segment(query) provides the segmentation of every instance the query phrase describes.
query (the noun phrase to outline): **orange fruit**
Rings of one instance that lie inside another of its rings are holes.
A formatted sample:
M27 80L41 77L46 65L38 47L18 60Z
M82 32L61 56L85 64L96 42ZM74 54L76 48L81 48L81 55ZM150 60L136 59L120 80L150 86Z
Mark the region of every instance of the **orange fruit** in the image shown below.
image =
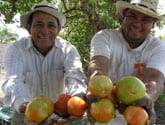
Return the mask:
M55 106L55 113L62 117L67 117L69 115L67 109L67 103L68 101L71 97L71 95L65 94L61 94L61 96L60 94L54 104Z
M132 76L128 76L124 77L117 82L116 90L116 94L118 98L121 102L121 103L126 104L130 104L137 100L138 100L144 97L146 93L146 89L145 85L139 78Z
M97 122L104 123L110 122L114 116L115 112L114 104L108 99L103 98L98 101L92 103L90 107L90 113L91 115Z
M85 113L87 105L85 101L86 100L84 100L81 98L77 96L72 96L68 101L67 106L68 112L70 115L77 116L81 116Z
M129 125L146 125L147 122L149 118L149 116L145 109L141 108L143 107L133 106L129 106L125 109L124 114L124 116Z
M34 99L30 102L28 103L25 111L25 116L28 121L33 122L39 123L46 119L49 115L48 112L48 106L45 102L40 99L34 98L36 99Z
M88 90L91 94L92 95L100 97L102 97L102 98L107 96L111 93L113 86L113 85L112 81L109 79L110 78L104 75L97 75L93 77L89 80L88 86Z
M48 114L49 116L53 114L54 112L54 107L55 109L53 101L47 97L45 96L39 96L35 98L40 99L46 103L48 107Z

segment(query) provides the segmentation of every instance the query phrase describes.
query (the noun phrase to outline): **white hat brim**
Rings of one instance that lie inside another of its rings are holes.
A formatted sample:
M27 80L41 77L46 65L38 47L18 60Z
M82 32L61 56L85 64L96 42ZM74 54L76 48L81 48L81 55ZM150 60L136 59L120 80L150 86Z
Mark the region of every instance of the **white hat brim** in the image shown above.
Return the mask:
M55 17L60 21L58 22L62 25L60 26L64 26L64 25L66 21L66 19L64 15L56 10L52 8L46 7L41 7L37 8L25 14L20 17L21 27L22 25L25 29L29 20L30 15L35 12L40 11L46 13Z
M129 8L137 11L149 16L155 18L159 21L164 19L165 17L162 15L159 16L159 15L155 13L151 10L150 10L147 8L137 5L138 6L134 5L133 5L127 2L123 1L118 1L116 4L116 8L120 15L123 16L123 11L127 8Z

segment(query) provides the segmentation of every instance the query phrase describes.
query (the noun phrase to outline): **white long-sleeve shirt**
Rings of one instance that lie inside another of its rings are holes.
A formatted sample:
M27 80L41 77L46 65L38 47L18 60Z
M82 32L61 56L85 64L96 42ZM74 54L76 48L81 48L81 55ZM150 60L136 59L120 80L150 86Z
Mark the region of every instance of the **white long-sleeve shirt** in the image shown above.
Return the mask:
M76 48L69 42L60 38L56 38L54 46L48 54L44 56L36 50L31 41L31 37L26 37L28 38L23 38L11 45L6 52L4 59L5 68L6 76L6 80L2 87L5 95L4 100L5 105L13 105L18 112L18 107L24 102L30 101L33 98L40 95L44 95L48 97L53 100L57 98L59 94L67 92L72 95L77 94L81 92L86 92L86 79L83 73L82 68L82 64L80 60L80 56Z

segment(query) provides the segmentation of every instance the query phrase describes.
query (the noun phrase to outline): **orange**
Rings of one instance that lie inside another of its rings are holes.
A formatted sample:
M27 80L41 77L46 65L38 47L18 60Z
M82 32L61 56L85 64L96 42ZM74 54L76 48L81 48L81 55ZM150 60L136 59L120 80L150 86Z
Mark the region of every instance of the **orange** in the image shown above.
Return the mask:
M100 100L92 103L90 107L90 113L91 115L97 122L104 123L110 122L114 116L115 112L115 109L113 103L108 99L104 99L104 98Z
M43 101L39 99L36 98L34 99L30 102L28 103L25 111L25 116L28 121L33 122L39 123L46 119L49 115L48 112L48 105Z
M147 122L149 118L149 116L145 109L141 108L143 107L133 106L129 106L125 109L124 114L124 116L126 120L129 124L130 125L146 125Z
M146 93L146 89L145 85L139 78L132 76L128 76L121 78L117 83L116 90L116 94L118 98L121 102L122 103L127 105L128 104L134 103L133 102L138 100L144 97Z
M112 81L109 79L110 78L104 75L97 75L93 77L89 80L88 86L88 90L91 94L92 95L100 97L102 97L102 98L107 96L111 93L113 86Z
M55 113L62 117L67 117L69 115L67 109L67 103L68 101L71 97L71 95L65 94L61 94L61 96L60 94L54 104L55 106Z
M68 112L70 115L77 116L81 116L85 113L87 105L85 101L86 100L84 100L81 98L77 96L72 96L68 101L67 106Z
M54 112L54 107L55 109L53 101L47 97L45 96L39 96L35 98L40 99L45 102L48 106L48 114L49 116L53 114Z

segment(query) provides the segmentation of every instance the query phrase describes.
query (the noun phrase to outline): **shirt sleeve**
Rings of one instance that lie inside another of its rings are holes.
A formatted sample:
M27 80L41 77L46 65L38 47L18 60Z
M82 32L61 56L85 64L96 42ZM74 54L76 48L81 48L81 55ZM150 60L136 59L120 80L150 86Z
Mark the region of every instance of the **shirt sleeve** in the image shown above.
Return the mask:
M14 108L18 111L20 104L21 104L30 100L28 100L26 85L24 83L23 69L23 65L22 61L20 57L21 55L17 47L13 46L12 46L7 49L4 59L4 64L6 76L6 80L3 84L2 86L2 90L3 90L5 95L4 102L6 105L10 105L14 106Z
M165 77L165 57L164 59L165 51L165 46L164 41L156 41L158 45L154 45L150 52L148 51L149 53L147 54L151 56L147 57L150 59L147 61L147 65L146 65L147 67L156 69L164 74Z
M65 55L67 55L64 62L65 74L65 81L66 89L69 94L74 95L80 93L86 93L87 87L86 81L87 81L82 68L82 64L81 61L80 56L77 50L74 46L70 45L67 49L67 54Z
M92 58L94 56L99 55L104 56L108 58L110 57L111 50L110 50L109 46L110 36L108 35L111 35L106 33L109 33L105 31L107 30L102 30L95 34L91 41L90 50L90 58Z

